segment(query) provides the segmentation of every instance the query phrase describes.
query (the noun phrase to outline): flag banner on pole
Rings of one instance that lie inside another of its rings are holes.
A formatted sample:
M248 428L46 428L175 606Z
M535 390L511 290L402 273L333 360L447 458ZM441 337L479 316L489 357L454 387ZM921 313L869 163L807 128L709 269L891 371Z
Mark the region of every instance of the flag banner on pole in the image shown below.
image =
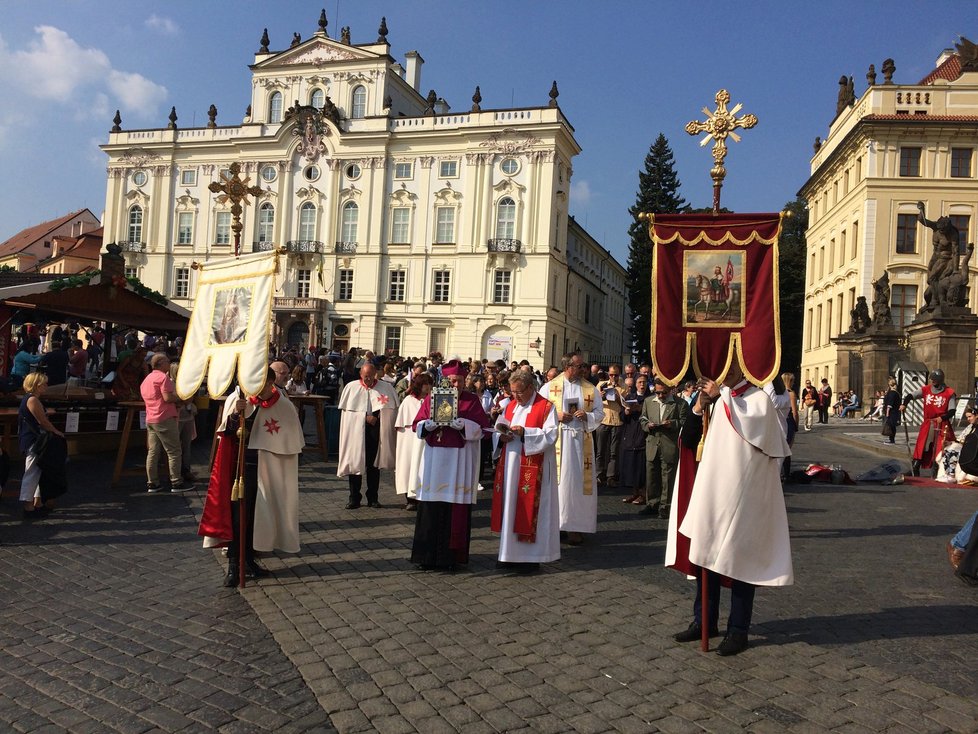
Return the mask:
M239 385L247 395L257 394L263 387L267 375L271 316L279 254L269 251L209 262L201 266L195 301L177 375L176 390L179 397L184 400L194 396L206 377L208 394L214 399L227 393L236 372Z
M781 213L763 214L689 214L649 215L652 246L652 316L651 351L655 373L669 385L679 384L691 366L697 376L723 381L733 360L737 359L747 379L758 385L771 381L778 371L780 360L778 281L778 241L781 225Z

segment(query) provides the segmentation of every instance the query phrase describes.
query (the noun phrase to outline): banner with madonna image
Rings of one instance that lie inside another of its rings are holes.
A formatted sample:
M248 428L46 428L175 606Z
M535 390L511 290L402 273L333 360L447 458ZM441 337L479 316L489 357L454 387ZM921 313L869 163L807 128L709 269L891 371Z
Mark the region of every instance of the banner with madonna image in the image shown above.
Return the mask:
M195 266L199 272L195 301L177 375L176 390L179 397L184 400L194 396L206 378L208 394L214 399L227 393L234 376L246 395L255 395L263 388L267 373L271 318L279 254L271 251L218 260Z
M758 385L771 381L778 372L780 361L778 262L778 243L782 214L706 214L648 215L652 248L652 313L651 354L655 373L669 385L677 385L691 367L697 376L722 381L735 358L749 381Z

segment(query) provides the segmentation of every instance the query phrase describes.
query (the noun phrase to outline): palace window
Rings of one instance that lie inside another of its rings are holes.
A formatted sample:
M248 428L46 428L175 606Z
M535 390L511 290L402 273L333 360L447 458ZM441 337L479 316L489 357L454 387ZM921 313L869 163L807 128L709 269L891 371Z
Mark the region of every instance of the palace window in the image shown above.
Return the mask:
M896 238L896 250L897 254L916 254L917 214L898 214Z
M440 178L456 178L458 175L458 162L453 160L440 161Z
M298 269L296 272L296 298L310 298L311 282L311 269Z
M970 215L950 215L951 223L958 229L958 244L959 252L964 252L969 240Z
M133 205L129 211L128 228L128 242L142 242L143 222L143 209L138 205Z
M515 235L516 211L516 205L513 199L509 197L504 197L497 203L496 236L497 239L513 239Z
M385 353L392 355L398 355L400 351L402 330L402 326L385 326Z
M269 99L269 112L268 119L270 123L277 123L282 121L283 107L283 98L281 92L274 92Z
M894 325L900 328L908 326L914 319L917 306L917 285L893 285L891 291L891 313Z
M410 242L409 232L410 220L410 208L406 207L396 207L392 209L391 232L390 242L397 244L406 244Z
M970 178L972 175L971 171L972 163L972 148L951 148L951 160L950 177Z
M364 86L358 85L352 90L351 99L351 119L361 119L365 118L367 99L367 93Z
M446 303L450 302L451 290L451 271L447 270L435 270L433 273L433 294L432 301L436 303Z
M310 105L317 109L321 109L325 103L325 94L323 90L319 88L315 88L310 95Z
M348 301L352 300L353 294L353 269L341 269L339 273L337 297L337 301Z
M180 212L178 215L177 238L177 244L182 245L188 245L192 244L193 238L193 212Z
M400 163L395 163L394 170L394 179L411 179L413 174L413 164L409 162L402 162Z
M231 241L231 212L216 212L215 244L220 245L228 245Z
M921 147L900 147L900 177L920 177Z
M272 242L273 238L274 220L275 216L274 207L271 203L266 202L260 206L258 220L258 242Z
M310 202L306 202L300 207L298 240L309 241L316 239L316 206Z
M442 244L449 244L454 243L455 239L454 231L455 217L455 211L454 207L446 206L436 207L436 222L435 243Z
M404 302L406 289L406 270L389 270L389 287L388 300L392 302Z
M511 289L512 271L508 270L498 269L494 271L493 303L500 304L507 304L511 302Z
M341 222L341 238L343 242L356 242L358 231L358 216L359 212L358 205L354 202L350 201L345 204L343 208Z
M139 271L138 267L125 267L124 272L124 276L127 280L130 279L138 279L138 275Z
M181 172L181 186L195 186L197 182L197 173L196 169L183 169Z
M190 268L177 268L176 272L174 296L177 298L185 298L189 297L190 276Z

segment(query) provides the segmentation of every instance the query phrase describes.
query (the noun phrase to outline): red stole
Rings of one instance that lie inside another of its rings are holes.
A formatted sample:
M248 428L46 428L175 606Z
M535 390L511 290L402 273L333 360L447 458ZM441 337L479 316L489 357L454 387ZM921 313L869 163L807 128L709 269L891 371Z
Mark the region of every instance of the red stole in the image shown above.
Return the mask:
M513 529L519 542L535 543L541 491L544 453L526 457L524 449L521 445L519 474L517 478L516 502ZM504 505L505 466L508 452L504 451L496 469L493 490L491 514L491 530L498 533L502 531L502 520ZM542 428L550 409L550 402L535 393L533 403L525 419L524 428ZM506 421L512 421L518 402L514 399L506 406L505 415Z

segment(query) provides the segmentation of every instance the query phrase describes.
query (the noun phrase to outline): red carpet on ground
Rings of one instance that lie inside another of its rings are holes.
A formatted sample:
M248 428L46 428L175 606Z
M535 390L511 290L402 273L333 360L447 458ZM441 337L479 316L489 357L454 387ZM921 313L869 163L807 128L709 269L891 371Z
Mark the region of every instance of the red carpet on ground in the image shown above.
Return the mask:
M942 482L930 477L915 477L908 475L904 475L904 484L916 487L937 488L935 487L947 488L978 490L978 487L974 486L963 485L955 483Z

